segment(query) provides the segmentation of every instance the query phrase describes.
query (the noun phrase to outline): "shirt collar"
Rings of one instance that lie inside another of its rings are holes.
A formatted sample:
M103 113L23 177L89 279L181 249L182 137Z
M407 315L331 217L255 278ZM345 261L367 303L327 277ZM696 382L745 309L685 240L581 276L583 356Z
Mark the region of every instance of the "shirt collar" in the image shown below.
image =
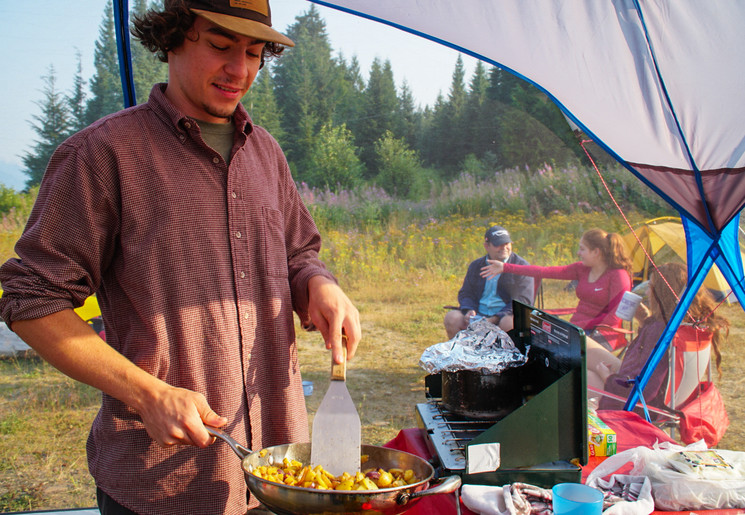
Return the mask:
M187 116L169 101L165 95L166 83L159 83L154 85L151 91L148 103L153 110L159 115L169 121L178 130L183 130L183 124L192 118ZM252 122L247 112L241 103L238 103L237 107L233 114L236 129L242 132L247 136L252 132L253 128Z

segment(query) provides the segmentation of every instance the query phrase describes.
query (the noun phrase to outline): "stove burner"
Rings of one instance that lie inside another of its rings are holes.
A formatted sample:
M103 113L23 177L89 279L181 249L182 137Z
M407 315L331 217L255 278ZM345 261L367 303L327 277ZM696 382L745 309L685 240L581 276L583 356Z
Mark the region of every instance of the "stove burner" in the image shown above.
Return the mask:
M481 420L469 419L451 412L446 409L439 398L429 398L426 403L417 404L415 411L419 428L425 433L425 439L432 454L438 457L441 466L449 473L461 473L465 470L466 462L465 450L466 444L492 426L498 420Z

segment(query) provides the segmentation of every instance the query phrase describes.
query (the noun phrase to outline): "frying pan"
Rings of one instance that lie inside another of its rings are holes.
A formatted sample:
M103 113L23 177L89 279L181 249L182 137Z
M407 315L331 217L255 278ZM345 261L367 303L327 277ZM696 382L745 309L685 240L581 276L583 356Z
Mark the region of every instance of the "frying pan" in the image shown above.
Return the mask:
M299 515L315 515L340 513L365 515L402 513L409 509L424 496L453 492L461 486L461 479L458 475L448 477L430 489L429 484L434 475L434 469L427 461L410 453L372 445L361 445L361 453L370 456L364 467L388 470L392 468L412 469L419 481L411 485L368 491L350 491L322 490L285 485L261 479L248 471L255 467L274 464L280 465L285 457L308 465L310 459L311 443L284 444L265 448L266 453L263 457L247 448L219 429L207 427L210 434L228 443L241 460L246 482L251 493L270 510L278 514Z

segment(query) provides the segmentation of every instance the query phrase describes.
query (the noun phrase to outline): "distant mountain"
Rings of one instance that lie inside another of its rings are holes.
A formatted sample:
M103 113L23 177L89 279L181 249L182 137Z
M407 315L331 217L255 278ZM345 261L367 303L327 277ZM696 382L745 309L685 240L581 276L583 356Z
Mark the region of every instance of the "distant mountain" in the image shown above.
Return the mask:
M17 163L0 160L0 182L6 186L14 189L18 191L25 189L27 179L29 178L22 172L21 166Z

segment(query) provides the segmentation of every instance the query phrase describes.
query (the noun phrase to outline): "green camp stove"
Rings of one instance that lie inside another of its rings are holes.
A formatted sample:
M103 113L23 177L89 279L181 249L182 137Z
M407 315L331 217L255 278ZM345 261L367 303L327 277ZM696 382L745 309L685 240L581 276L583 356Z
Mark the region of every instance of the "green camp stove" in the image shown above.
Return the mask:
M583 330L557 317L531 306L514 301L514 330L509 333L516 346L529 357L514 377L520 382L523 396L521 405L500 419L486 420L469 418L449 412L442 402L442 381L439 373L425 377L427 402L416 405L416 417L441 475L459 474L465 484L503 485L515 482L523 482L547 488L562 482L581 482L581 466L588 462L587 409L585 359L585 335Z

